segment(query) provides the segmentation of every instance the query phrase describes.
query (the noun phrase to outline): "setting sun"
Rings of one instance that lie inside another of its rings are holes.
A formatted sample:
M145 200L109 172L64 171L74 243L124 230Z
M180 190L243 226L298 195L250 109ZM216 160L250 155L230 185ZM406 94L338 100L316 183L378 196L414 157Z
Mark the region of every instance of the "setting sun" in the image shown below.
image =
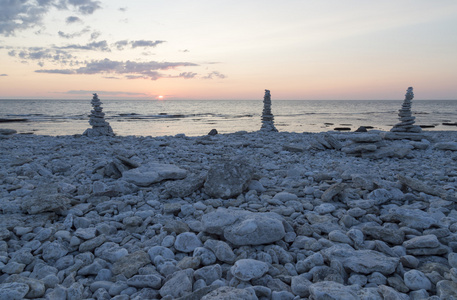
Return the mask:
M158 98L159 100L163 100L164 96L163 95L159 95Z

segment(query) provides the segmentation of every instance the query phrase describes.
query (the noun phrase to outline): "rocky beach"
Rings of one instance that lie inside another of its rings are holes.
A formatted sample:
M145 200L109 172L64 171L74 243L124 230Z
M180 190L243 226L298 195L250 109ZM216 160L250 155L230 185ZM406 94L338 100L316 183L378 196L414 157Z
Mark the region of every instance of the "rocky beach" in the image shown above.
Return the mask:
M190 137L183 135L158 137L110 136L91 137L80 135L55 137L19 134L6 130L0 133L0 299L324 299L457 299L457 132L422 132L421 140L387 139L388 133L380 131L357 132L295 133L264 131Z

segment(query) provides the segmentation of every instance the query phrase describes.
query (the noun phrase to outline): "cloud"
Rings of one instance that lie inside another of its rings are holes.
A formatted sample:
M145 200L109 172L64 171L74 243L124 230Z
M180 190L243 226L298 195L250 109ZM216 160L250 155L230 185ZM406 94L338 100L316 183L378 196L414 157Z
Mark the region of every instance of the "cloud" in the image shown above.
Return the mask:
M61 31L58 32L58 35L63 38L68 39L72 39L72 38L81 36L85 34L86 33L90 32L90 28L88 27L85 28L81 30L81 31L70 34L67 34Z
M188 72L183 72L179 74L178 77L181 77L187 79L194 78L197 74L198 73Z
M0 74L0 77L9 76L6 74Z
M106 52L110 52L111 50L108 46L108 44L106 40L102 40L104 41L94 42L92 42L85 45L81 45L73 44L61 47L58 48L60 49L66 49L85 50L97 50Z
M173 77L159 73L159 71L163 71L173 69L180 67L187 67L198 66L197 64L188 62L160 62L152 61L148 62L120 61L114 61L107 59L103 60L96 60L89 62L87 62L85 66L75 69L51 69L37 70L34 72L41 73L66 74L100 74L123 75L128 79L140 79L138 78L155 80L167 77ZM180 73L180 77L186 76L190 78L194 77L193 73L188 72Z
M94 31L93 33L92 31L91 38L89 39L93 40L97 39L101 34L102 33L98 31Z
M119 50L123 50L128 44L129 43L128 40L121 40L123 41L118 41L114 43L115 47Z
M72 6L77 9L80 13L88 15L93 14L96 10L101 9L100 2L101 1L85 0L65 0L51 1L47 0L45 1L52 2L58 2L54 5L60 9L68 9L69 6Z
M130 42L132 48L143 47L155 47L160 44L163 43L165 43L165 41L158 40L154 41L148 40L136 40L138 41L134 41Z
M11 50L7 53L10 56L19 58L23 60L40 60L38 61L46 60L63 64L66 64L75 61L71 61L76 58L66 51L57 49L50 49L39 47L32 47L26 48L21 49ZM43 65L42 61L40 64Z
M79 17L75 16L70 16L66 18L66 23L69 24L80 22L82 22L82 21Z
M217 71L214 71L210 73L206 76L202 77L204 79L214 79L215 77L218 78L223 79L227 77L226 75L222 74L221 73Z
M119 11L125 12L129 9L126 7L123 7L119 8Z
M87 94L91 95L95 92L99 94L108 95L121 95L140 96L145 96L148 94L142 93L133 92L115 91L98 91L80 90L72 90L65 92L65 94L78 95Z
M0 16L0 35L9 36L14 35L16 31L23 30L41 25L43 17L50 9L55 8L63 10L69 10L69 7L73 8L83 14L93 14L96 10L101 9L100 2L92 0L0 0L0 5L1 9Z
M75 74L74 70L68 69L50 69L46 70L38 70L34 71L37 73L41 73L58 74L63 74L67 75L71 74Z
M49 5L44 4L43 6L37 4L33 1L22 1L0 0L1 13L0 14L0 35L8 36L13 35L16 30L21 30L29 28L40 24L43 16L49 9Z
M132 49L139 47L145 47L143 48L151 47L155 47L160 44L164 43L167 41L158 40L154 41L150 40L138 40L134 41L122 40L114 43L114 46L119 50L124 50L127 45L130 45Z

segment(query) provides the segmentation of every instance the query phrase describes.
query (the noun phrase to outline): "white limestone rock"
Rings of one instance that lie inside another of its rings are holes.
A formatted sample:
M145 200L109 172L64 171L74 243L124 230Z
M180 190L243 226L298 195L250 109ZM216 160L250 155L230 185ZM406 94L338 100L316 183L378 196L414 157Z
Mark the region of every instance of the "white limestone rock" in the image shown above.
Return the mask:
M310 285L309 290L310 294L310 298L317 300L337 299L354 300L358 300L357 292L358 288L357 286L351 287L353 286L346 286L340 283L332 281L321 281Z
M166 281L160 289L159 292L162 297L170 296L174 299L188 295L192 292L192 288L193 280L192 282L193 274L193 269L187 269L180 271L176 272L168 281Z
M195 233L189 232L186 232L179 234L176 238L174 245L175 249L182 252L186 252L187 253L192 252L197 248L202 246L202 243Z
M251 213L244 211L231 211L222 209L218 209L217 211L203 216L202 221L205 232L223 234L228 241L236 245L255 245L268 244L282 239L285 235L285 231L282 217L274 213Z
M225 199L237 196L247 189L252 178L253 177L254 169L246 159L240 158L235 158L235 159L219 162L211 166L210 170L208 172L205 184L204 185L204 192L212 197Z
M168 164L153 163L149 163L140 166L140 167L123 172L122 179L126 181L134 184L138 186L145 187L149 186L154 183L160 182L164 180L173 180L182 179L187 176L187 171L178 167L174 165Z
M433 145L434 149L443 150L457 151L457 142L439 142Z
M264 262L252 259L241 259L237 261L233 265L230 270L233 276L234 276L240 280L244 281L248 281L262 277L268 270L269 268L268 264Z
M379 252L371 250L356 250L345 244L336 245L326 249L322 250L322 255L330 261L336 260L342 263L344 267L361 274L370 274L374 272L378 272L387 275L392 274L395 270L399 262L399 258L393 257L389 257Z
M220 299L229 300L258 300L258 298L255 293L253 289L241 289L233 287L225 286L223 286L209 293L200 299L203 300L216 300Z
M16 300L20 300L25 298L25 296L28 292L30 289L28 285L24 283L21 283L13 282L11 283L4 283L0 284L0 299Z
M411 270L404 273L404 281L406 286L411 290L421 290L419 289L431 290L432 286L432 284L430 281L423 272L416 270Z

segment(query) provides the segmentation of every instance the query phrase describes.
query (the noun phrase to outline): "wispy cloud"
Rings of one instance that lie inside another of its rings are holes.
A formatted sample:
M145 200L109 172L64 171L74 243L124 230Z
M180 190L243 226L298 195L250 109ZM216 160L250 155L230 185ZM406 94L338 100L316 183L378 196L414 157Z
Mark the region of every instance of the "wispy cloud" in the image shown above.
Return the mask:
M123 50L129 43L129 41L127 40L121 40L123 41L118 41L114 43L114 46L119 50Z
M4 0L0 0L1 13L0 14L0 35L9 36L14 35L16 31L27 29L40 25L45 14L52 8L57 8L63 10L67 10L74 9L82 14L93 14L96 10L101 9L100 1L88 0L24 0L18 1Z
M197 73L191 72L183 72L181 73L180 73L178 77L181 77L187 79L195 78L197 75Z
M89 27L87 27L78 32L70 33L65 33L61 31L58 31L58 35L63 38L68 39L70 39L81 36L91 31Z
M163 43L165 43L165 41L158 40L154 41L148 40L136 40L138 41L134 41L130 42L132 48L143 47L155 47L160 44Z
M167 41L158 40L154 41L150 40L136 40L134 41L122 40L114 43L114 46L119 50L123 50L129 45L133 48L143 47L144 48L152 47L153 48L160 44L164 43Z
M0 74L0 77L9 76L6 74Z
M102 40L104 41L93 42L83 45L73 44L61 47L58 48L60 49L65 49L84 50L89 50L100 51L109 52L111 51L106 40Z
M131 92L117 91L99 91L79 90L71 90L66 92L65 93L65 94L78 95L86 95L86 94L90 95L94 93L94 92L105 95L120 95L139 96L145 96L148 94L142 93Z
M70 16L66 18L66 23L69 24L75 23L82 22L82 21L79 17L75 16Z
M41 47L32 47L26 48L21 49L11 50L8 53L9 56L19 58L23 60L37 60L42 61L44 60L58 63L63 64L75 63L74 61L75 57L68 52L64 50L43 48Z
M80 13L85 14L93 14L96 10L101 9L100 2L101 1L85 0L42 0L37 2L47 2L52 3L52 4L60 9L69 9L69 7L73 7L77 9Z
M198 66L197 64L188 62L160 62L152 61L148 62L120 61L115 61L107 59L103 60L96 60L89 62L84 66L76 69L47 69L37 70L34 72L41 73L66 74L107 74L122 75L129 79L140 79L138 78L156 80L162 78L173 77L159 72L178 68L179 67L189 67ZM185 72L180 74L181 77L187 76L187 78L191 78L195 76L194 73Z
M216 78L223 79L227 77L226 75L222 74L221 73L217 71L214 71L210 73L206 76L202 77L204 79L212 79Z

